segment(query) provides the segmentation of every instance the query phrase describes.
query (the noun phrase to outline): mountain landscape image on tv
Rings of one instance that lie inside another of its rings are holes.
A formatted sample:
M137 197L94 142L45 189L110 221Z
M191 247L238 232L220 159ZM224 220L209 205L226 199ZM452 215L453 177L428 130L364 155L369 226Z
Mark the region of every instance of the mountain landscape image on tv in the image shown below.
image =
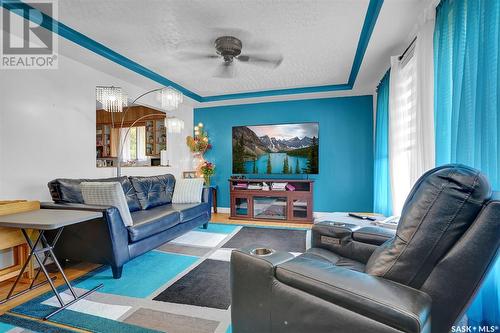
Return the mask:
M319 146L319 123L302 123L298 124L287 124L244 126L232 127L232 142L233 174L318 174L319 156L318 158Z

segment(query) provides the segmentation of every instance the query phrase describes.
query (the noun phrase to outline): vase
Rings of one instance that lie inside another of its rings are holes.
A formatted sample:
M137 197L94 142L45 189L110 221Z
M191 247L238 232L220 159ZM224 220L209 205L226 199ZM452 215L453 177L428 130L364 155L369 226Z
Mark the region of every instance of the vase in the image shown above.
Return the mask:
M203 155L203 154L199 152L195 152L194 154L193 152L192 167L194 171L195 169L198 173L199 171L199 169L204 160Z
M211 178L210 176L206 175L204 175L203 178L204 178L205 186L209 187L210 186Z

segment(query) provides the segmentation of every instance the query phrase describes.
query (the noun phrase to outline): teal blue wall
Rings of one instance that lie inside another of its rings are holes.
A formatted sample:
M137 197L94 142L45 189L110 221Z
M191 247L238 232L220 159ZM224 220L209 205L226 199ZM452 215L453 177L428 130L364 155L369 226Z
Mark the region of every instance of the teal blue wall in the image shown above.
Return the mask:
M219 185L218 200L218 207L229 207L229 189L228 180L232 173L232 126L285 123L319 122L319 135L320 139L319 152L319 174L309 176L315 180L314 201L314 211L357 211L368 212L373 210L373 119L372 96L361 96L357 97L347 97L264 103L198 108L194 109L194 123L202 122L214 148L205 155L206 159L215 163L217 170L212 183Z

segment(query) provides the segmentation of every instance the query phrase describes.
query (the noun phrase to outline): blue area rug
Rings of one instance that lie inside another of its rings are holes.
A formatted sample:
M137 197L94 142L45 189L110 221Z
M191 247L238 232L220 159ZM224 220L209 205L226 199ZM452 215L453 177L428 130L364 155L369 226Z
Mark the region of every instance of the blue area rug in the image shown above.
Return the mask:
M21 329L28 330L32 332L41 333L74 333L74 330L65 329L36 321L23 318L7 314L3 314L5 315L0 316L0 333L6 333L14 330L14 332L23 332Z
M213 233L229 234L236 230L240 226L236 225L220 224L213 223L209 223L208 227L207 229L203 229L202 227L195 229L195 231L199 231Z
M278 251L299 252L305 252L306 246L306 230L277 229L263 228L247 227L245 226L234 236L223 245L224 248L245 248L253 246L258 246L270 248Z
M109 319L67 309L55 315L50 318L50 321L61 324L98 333L117 333L121 332L126 333L140 333L159 332L134 325L127 324L119 321ZM55 310L53 306L42 304L46 300L54 296L52 292L48 292L25 303L11 310L11 312L37 318L42 318ZM59 293L67 290L63 287L58 287Z
M123 267L123 273L121 279L114 279L112 276L111 268L105 267L94 271L77 282L75 286L79 288L90 289L101 283L105 284L103 288L98 291L101 292L130 297L145 298L178 274L196 262L199 258L191 256L167 253L158 251L150 251L132 260Z
M154 300L173 303L194 305L201 307L207 307L227 310L231 302L230 293L229 273L230 267L229 262L217 260L208 259L205 260L171 286L154 298Z
M210 223L208 229L198 228L131 261L124 266L121 279L115 280L109 267L102 267L73 282L79 294L103 282L104 287L80 302L50 318L52 322L97 333L150 333L157 332L180 333L231 333L229 303L229 260L232 248L239 247L259 238L264 239L281 250L296 252L304 247L306 234L304 229L276 228L268 233L271 237L263 237L265 228L255 228L245 226ZM33 299L11 310L11 312L40 319L55 309L54 295L50 292ZM0 326L0 332L11 330L15 323L6 321L9 326ZM52 332L43 328L41 332ZM68 291L61 287L60 291Z
M0 333L4 333L9 331L17 327L3 322L0 322ZM10 322L4 317L11 317L7 315L3 315L5 316L0 316L0 321L2 320L6 320L6 322Z

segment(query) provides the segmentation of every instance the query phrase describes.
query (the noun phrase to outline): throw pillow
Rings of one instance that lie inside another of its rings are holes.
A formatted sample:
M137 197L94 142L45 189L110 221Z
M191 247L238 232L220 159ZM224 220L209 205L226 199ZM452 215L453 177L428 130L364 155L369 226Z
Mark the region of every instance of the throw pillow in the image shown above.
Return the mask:
M180 203L200 203L202 195L204 182L203 178L196 178L192 179L183 179L177 180L174 191L172 203L182 204Z
M85 204L99 205L116 207L120 213L123 222L125 226L133 226L133 221L130 213L122 186L117 182L82 182L80 185L83 198Z

